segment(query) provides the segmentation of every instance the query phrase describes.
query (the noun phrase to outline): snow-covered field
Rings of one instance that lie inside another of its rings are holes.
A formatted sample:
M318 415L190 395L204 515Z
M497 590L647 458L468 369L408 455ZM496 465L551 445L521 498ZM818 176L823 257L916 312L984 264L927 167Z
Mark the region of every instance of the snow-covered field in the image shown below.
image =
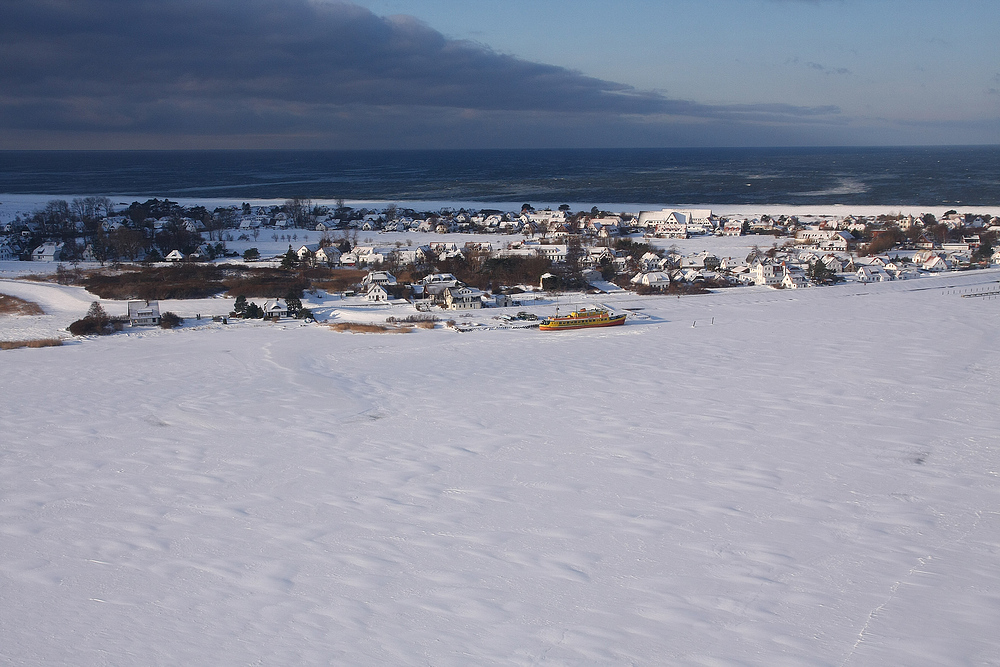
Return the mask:
M784 291L749 288L681 299L629 296L603 302L649 315L614 329L570 332L433 330L401 335L352 335L300 324L210 325L84 340L63 347L0 351L0 662L22 665L974 665L1000 661L1000 339L1000 299L960 297L963 291L996 289L1000 271L979 271L891 283ZM93 298L75 288L2 282L0 290L38 301L55 329L82 314ZM0 331L29 324L0 316Z

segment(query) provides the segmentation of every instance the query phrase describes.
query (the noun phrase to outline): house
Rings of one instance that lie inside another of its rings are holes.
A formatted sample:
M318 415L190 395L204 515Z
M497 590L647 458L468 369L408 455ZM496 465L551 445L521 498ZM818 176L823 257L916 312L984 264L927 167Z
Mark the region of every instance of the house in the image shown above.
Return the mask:
M906 273L904 267L895 262L888 262L883 269L892 279L904 279Z
M675 211L672 211L664 220L656 222L653 226L653 232L655 236L666 238L689 238L689 218L687 214Z
M537 255L553 262L562 262L566 260L568 253L568 245L540 245L536 247Z
M726 236L742 236L747 226L744 220L740 219L735 219L733 220L728 220L723 224L722 234Z
M314 244L306 244L301 246L296 252L299 262L311 262L315 256L316 252L319 251L320 247L318 243Z
M128 317L130 326L157 326L160 322L160 314L158 302L154 301L128 301Z
M421 282L425 285L442 284L447 283L447 287L458 286L458 281L453 274L447 273L433 273L435 274L430 274L424 277Z
M320 232L334 230L340 228L341 224L341 220L336 218L330 218L318 221L315 227L315 230Z
M755 285L775 286L781 283L784 276L784 272L781 267L768 262L763 262L759 260L754 260L751 265L749 274L752 280Z
M4 244L0 244L0 261L12 261L16 259L16 256L12 248L8 245Z
M287 306L283 300L279 299L275 299L266 301L263 310L266 318L276 318L287 317Z
M671 281L668 273L659 271L640 273L633 277L630 282L635 285L641 285L655 288L668 287Z
M924 262L921 268L927 271L936 272L941 272L949 270L953 267L943 258L935 254Z
M65 245L61 243L47 242L33 250L31 255L32 261L60 261L62 258L62 252Z
M457 310L478 309L482 308L482 298L485 294L480 290L468 287L449 287L444 290L445 307L451 310Z
M362 279L361 284L364 287L375 285L393 285L397 284L396 278L390 273L386 271L371 271Z
M585 254L581 262L587 266L597 267L604 263L612 262L616 256L609 248L603 247L591 247L585 249Z
M824 251L841 252L846 252L851 245L856 241L855 237L849 232L843 231L838 231L831 236L820 243L820 249Z
M319 264L323 264L327 266L334 266L340 263L342 254L338 248L334 246L322 246L314 254L314 261Z
M660 235L677 238L687 238L689 226L696 227L699 233L707 227L711 227L712 210L708 209L687 209L683 210L663 209L659 211L640 211L635 226L644 229L648 235L650 232Z
M369 302L376 303L385 303L392 300L401 299L403 296L403 286L392 284L376 283L370 285L366 292L366 298Z
M856 273L858 282L866 283L871 282L884 282L892 279L890 275L877 266L869 265L859 267Z
M184 260L185 256L180 250L175 249L168 253L164 259L164 260L170 262L180 262Z
M808 282L805 270L800 266L782 264L782 277L780 282L781 288L792 289L796 289L807 286Z
M836 273L842 273L845 269L845 264L841 259L834 255L826 255L821 260L827 270Z
M511 295L501 293L490 296L484 295L482 299L483 305L489 307L496 307L501 308L514 306L516 303Z

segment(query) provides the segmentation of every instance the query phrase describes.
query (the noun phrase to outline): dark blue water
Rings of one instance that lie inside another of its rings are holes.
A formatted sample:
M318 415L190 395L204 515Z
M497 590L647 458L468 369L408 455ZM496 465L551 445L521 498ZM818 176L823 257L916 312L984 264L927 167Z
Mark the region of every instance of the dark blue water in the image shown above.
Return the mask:
M145 197L197 197L421 200L442 201L663 203L921 205L961 204L990 206L1000 204L1000 147L979 147L700 149L477 150L459 151L204 151L48 152L0 151L0 192L16 194L85 194Z

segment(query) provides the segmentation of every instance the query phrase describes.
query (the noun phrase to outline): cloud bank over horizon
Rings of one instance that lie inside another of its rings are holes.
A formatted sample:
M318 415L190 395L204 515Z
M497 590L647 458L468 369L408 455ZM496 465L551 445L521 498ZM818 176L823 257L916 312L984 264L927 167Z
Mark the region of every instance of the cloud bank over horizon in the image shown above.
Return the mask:
M410 15L382 17L353 3L306 0L167 0L158 3L121 0L13 0L6 3L0 37L0 148L121 148L220 147L375 148L649 145L714 145L816 143L815 136L834 137L849 124L836 105L804 106L784 103L710 104L678 99L557 66L522 59L470 41L450 39Z

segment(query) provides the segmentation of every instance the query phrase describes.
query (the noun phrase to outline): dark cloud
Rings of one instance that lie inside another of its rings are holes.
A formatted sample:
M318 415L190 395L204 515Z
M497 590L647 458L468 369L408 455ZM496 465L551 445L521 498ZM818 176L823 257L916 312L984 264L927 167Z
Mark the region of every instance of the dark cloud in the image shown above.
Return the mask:
M463 113L464 125L474 124L478 113L502 130L504 113L514 122L532 114L550 119L568 116L645 119L671 117L730 123L825 122L840 111L834 107L811 108L777 104L720 106L673 99L562 68L518 59L474 43L451 40L411 17L379 17L356 5L306 0L3 0L3 20L0 24L0 130L26 136L105 133L120 136L223 135L257 137L339 137L352 128L373 133L371 118L398 125L382 129L405 138L407 126L433 125L436 116L452 118Z

